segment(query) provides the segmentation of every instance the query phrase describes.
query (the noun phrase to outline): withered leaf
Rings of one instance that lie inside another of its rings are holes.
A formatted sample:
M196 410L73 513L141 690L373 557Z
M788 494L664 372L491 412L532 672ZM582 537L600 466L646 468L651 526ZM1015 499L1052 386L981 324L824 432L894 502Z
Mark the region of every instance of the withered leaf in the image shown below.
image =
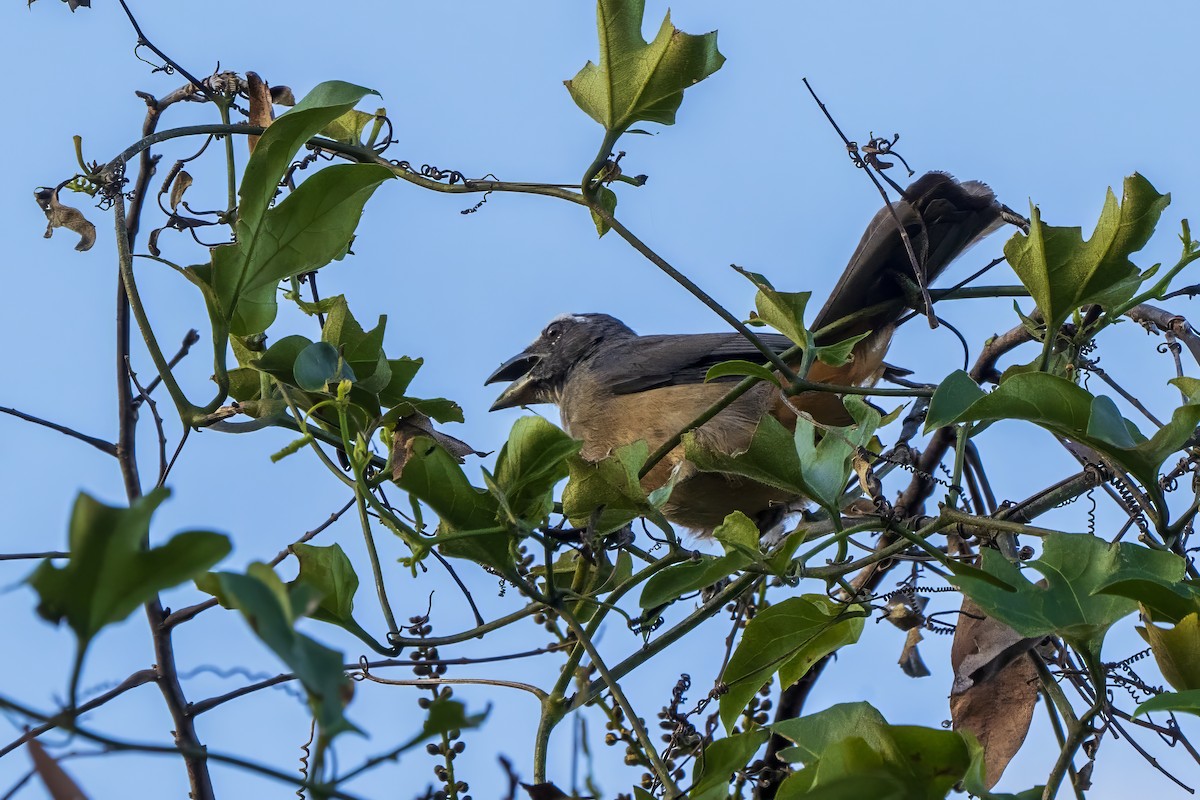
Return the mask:
M974 602L964 597L961 616L951 649L951 662L955 677L950 702L953 729L972 731L984 749L985 781L989 790L997 783L1009 762L1020 748L1028 732L1038 693L1037 672L1028 652L1040 640L1023 638L1006 626L986 616Z
M917 645L923 638L919 627L913 627L908 630L905 643L898 663L905 674L912 678L928 677L931 673L921 657Z
M88 800L84 792L53 757L49 755L37 740L33 739L26 744L36 771L52 800Z
M267 84L257 73L251 71L246 73L247 93L249 100L249 124L268 128L273 119L272 102L271 92ZM249 150L253 152L259 139L259 135L249 135L247 139Z
M96 239L96 228L78 209L61 204L58 199L58 190L45 187L35 190L35 199L47 217L48 223L43 238L51 238L54 228L63 227L80 235L80 240L74 249L81 252L89 250L94 244Z
M430 437L460 463L464 462L467 455L484 456L488 453L476 450L464 442L435 429L429 417L419 413L401 417L397 422L393 434L393 480L399 480L403 473L404 468L412 454L413 441L421 436Z
M172 211L176 211L182 201L184 193L193 184L193 177L185 170L180 170L173 181L170 192L170 207Z

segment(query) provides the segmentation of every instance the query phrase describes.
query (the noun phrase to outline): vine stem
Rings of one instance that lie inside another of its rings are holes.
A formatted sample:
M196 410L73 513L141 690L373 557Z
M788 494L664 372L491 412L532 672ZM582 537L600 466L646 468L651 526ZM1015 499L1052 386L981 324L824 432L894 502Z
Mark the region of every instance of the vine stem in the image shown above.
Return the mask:
M175 404L183 424L189 426L193 423L197 409L187 398L175 378L167 359L160 348L137 289L133 271L133 262L130 244L126 229L125 198L118 192L115 197L113 206L120 274L125 297L141 332L149 354L167 390ZM123 374L128 374L127 361L123 361L120 366Z
M673 781L670 771L660 757L654 744L650 739L643 722L621 688L618 681L609 670L588 634L570 612L560 609L560 616L585 649L592 664L598 671L602 680L623 712L646 756L666 791L665 797L669 800L680 796L680 791Z

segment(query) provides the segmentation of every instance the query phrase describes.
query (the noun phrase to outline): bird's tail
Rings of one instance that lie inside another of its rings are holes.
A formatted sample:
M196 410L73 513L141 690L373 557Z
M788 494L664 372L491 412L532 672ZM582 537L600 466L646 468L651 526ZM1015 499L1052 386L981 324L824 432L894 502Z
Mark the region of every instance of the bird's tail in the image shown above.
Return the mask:
M855 345L851 362L835 367L819 362L813 363L808 379L834 385L872 386L883 374L885 356L897 321L909 309L913 286L932 283L961 253L1016 215L998 202L988 186L976 181L960 183L947 173L929 172L918 179L904 192L904 198L880 210L873 218L830 297L813 322L814 331L852 316L850 320L817 337L817 344L829 344L865 333L870 334ZM793 414L797 407L823 424L846 425L853 422L837 394L809 392L796 396L794 405L779 414ZM914 274L913 261L898 230L897 219L901 221L924 279L919 282Z
M815 330L857 313L876 307L878 311L863 315L829 333L824 343L841 340L864 332L883 329L896 321L905 310L907 294L903 282L906 277L911 285L930 284L960 255L982 238L997 229L1004 220L1007 209L999 203L988 185L974 181L960 183L947 173L929 171L907 187L903 198L880 210L871 221L840 279L813 324ZM899 232L897 218L902 223L923 276L922 282L914 274L912 259Z

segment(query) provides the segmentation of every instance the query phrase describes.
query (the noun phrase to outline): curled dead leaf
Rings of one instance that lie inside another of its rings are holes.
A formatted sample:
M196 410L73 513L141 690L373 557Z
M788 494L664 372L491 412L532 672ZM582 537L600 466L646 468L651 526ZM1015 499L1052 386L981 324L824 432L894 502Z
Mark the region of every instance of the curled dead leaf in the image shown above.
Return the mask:
M246 72L246 90L249 101L249 124L268 128L273 119L272 98L269 86L256 72ZM249 150L253 152L259 139L259 135L249 135L247 139Z
M928 677L931 673L921 657L917 646L923 638L919 627L914 627L908 630L904 647L898 662L903 672L908 676L913 678Z
M171 187L169 200L171 210L176 211L183 200L183 196L186 191L193 183L193 177L185 170L180 170L175 177Z
M52 238L53 229L63 227L80 235L80 240L74 249L81 252L89 250L94 244L96 239L96 228L78 209L59 203L57 188L42 187L35 191L35 199L45 214L48 222L43 238Z
M951 662L954 673L954 685L950 699L951 718L954 730L967 730L974 734L984 749L985 781L989 790L997 783L1008 764L1020 748L1027 734L1038 695L1037 670L1028 652L1041 640L1023 638L1009 627L989 617L969 598L964 598L959 622L951 649Z
M460 463L464 462L467 455L484 456L488 453L476 450L464 442L435 429L429 417L419 413L401 417L396 423L393 434L392 480L399 480L408 461L413 453L413 446L415 439L422 436L430 438L444 449Z

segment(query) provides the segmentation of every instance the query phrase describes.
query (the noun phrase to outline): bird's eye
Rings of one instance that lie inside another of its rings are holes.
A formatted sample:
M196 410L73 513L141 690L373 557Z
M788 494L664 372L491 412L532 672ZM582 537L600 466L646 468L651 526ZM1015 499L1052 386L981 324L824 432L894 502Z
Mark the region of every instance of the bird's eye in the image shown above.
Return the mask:
M557 325L552 325L547 327L544 333L544 336L551 341L557 340L561 334L561 328Z

